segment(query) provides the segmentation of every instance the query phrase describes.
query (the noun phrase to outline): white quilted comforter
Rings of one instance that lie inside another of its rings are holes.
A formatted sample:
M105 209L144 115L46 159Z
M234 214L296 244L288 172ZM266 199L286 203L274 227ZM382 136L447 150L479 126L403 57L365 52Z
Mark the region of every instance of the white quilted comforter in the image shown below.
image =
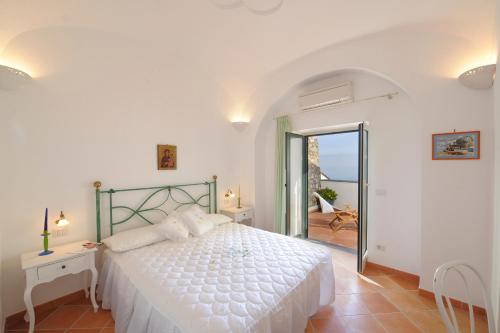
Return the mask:
M116 324L116 333L155 333L166 332L193 333L254 332L265 333L304 332L308 318L316 312L320 306L330 304L334 298L334 279L331 252L325 247L300 240L229 222L202 236L178 243L166 241L124 253L106 252L99 280L99 295L103 301L103 308L111 308Z

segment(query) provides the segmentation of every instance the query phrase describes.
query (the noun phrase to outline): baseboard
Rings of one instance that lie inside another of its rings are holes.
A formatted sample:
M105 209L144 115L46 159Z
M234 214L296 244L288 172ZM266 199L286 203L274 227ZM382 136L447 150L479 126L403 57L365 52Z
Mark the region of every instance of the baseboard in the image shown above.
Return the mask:
M82 290L69 294L48 302L38 305L34 307L35 311L35 317L52 310L60 306L61 305L80 300L85 297L85 293L83 289ZM9 316L5 319L5 326L4 326L7 330L12 327L23 321L24 321L25 310Z
M418 280L419 282L420 277L414 274L409 273L392 268L370 262L367 262L366 267L371 267L390 274L396 274L404 276L409 279ZM463 302L454 298L450 298L451 303L454 307L459 309L468 310L468 303ZM418 288L419 295L432 300L435 301L435 296L433 292ZM486 311L484 308L474 305L473 310L476 315L486 315Z
M319 209L317 205L315 206L308 207L308 211L309 213L319 211Z
M451 304L452 302L453 307L465 310L468 310L469 304L453 298L450 298ZM421 289L419 289L419 295L429 299L435 300L435 294L432 292L427 290ZM473 310L476 315L486 315L486 310L482 307L474 305Z
M396 274L404 277L419 282L421 278L417 275L399 270L371 262L367 262L366 264L366 268L372 267L371 268L379 270L389 274Z

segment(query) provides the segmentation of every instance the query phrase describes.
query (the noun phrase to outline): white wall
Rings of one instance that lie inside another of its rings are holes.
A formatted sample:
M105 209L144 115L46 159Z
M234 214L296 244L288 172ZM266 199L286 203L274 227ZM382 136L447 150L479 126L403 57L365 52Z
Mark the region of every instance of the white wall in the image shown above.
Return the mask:
M492 300L497 327L497 331L500 332L500 204L500 148L500 84L497 80L494 85L494 111L495 145L494 182L495 186L494 201L494 225L492 267L493 276L492 279ZM496 19L497 49L500 44L500 1L496 0ZM497 57L497 72L500 68L500 57Z
M2 281L3 272L2 261L0 260L0 333L4 332L5 321L3 307L3 297L2 290L3 290L1 281ZM1 258L2 251L3 235L1 231L1 226L0 229L0 258Z
M383 99L342 106L329 110L300 113L297 105L297 98L303 88L297 87L273 108L273 114L293 113L291 120L293 131L302 131L362 121L369 121L369 171L370 183L368 209L369 231L369 257L371 261L385 265L389 265L408 272L418 273L420 269L420 185L421 176L419 145L417 139L418 127L407 97L397 87L383 79L361 72L350 72L335 76L331 83L352 82L356 100L385 93L398 91L402 94L391 101ZM259 162L257 172L264 172L272 167L274 160L273 153L269 149L266 154L257 155ZM262 145L271 134L260 132L257 139ZM266 127L268 132L272 132L273 119L268 117ZM265 201L272 202L272 186L265 186L269 187ZM403 243L399 242L402 234L410 234L414 236ZM384 245L387 252L381 252L376 249L376 245ZM383 196L375 196L375 190L382 190L387 193ZM269 223L273 220L267 217L260 220ZM266 181L266 184L274 184L274 181ZM268 214L272 214L272 207L270 207ZM404 139L405 145L399 143ZM400 186L403 182L406 186ZM267 225L268 229L273 225Z
M272 191L272 179L268 171L262 171L260 158L264 142L273 142L273 126L269 116L279 104L276 100L285 95L297 84L317 75L347 68L361 68L380 73L395 82L408 93L416 117L408 128L415 136L417 145L421 150L420 166L422 171L420 187L421 213L417 218L421 224L420 263L421 289L432 290L433 273L437 266L449 260L460 258L473 263L490 284L491 269L493 190L493 133L492 92L471 90L461 85L456 79L459 74L477 63L478 59L485 59L484 54L491 53L491 45L416 25L389 30L329 47L304 57L270 74L261 84L248 104L249 109L258 111L255 124L250 128L244 141L255 154L241 156L242 164L241 168L247 172L247 177L255 179L255 193L258 221L272 220L272 200L267 199ZM482 145L482 156L480 161L431 161L431 137L433 133L446 132L454 129L470 130L481 129ZM397 268L414 267L415 257L406 257L403 263L388 260L384 263ZM464 299L464 295L459 283L453 282L450 289L453 296ZM415 242L414 234L406 231L398 238L398 243ZM382 257L389 259L396 247L392 246ZM347 112L339 113L339 123L347 119ZM475 290L473 299L480 304L479 294ZM265 147L265 154L271 153L272 148ZM447 207L465 207L468 209L451 209ZM406 180L398 186L406 187ZM255 169L246 167L255 164ZM387 164L394 162L394 156ZM310 122L315 120L303 119Z
M345 205L349 205L356 210L358 206L358 183L348 182L342 182L327 180L321 180L321 188L329 187L337 192L338 196L335 202L335 206L342 209Z
M319 74L345 68L365 68L381 73L399 83L411 95L421 126L419 138L423 151L422 174L422 286L430 290L432 273L437 264L458 256L471 261L488 277L491 264L492 126L491 93L473 91L460 86L455 79L457 74L484 55L485 28L489 20L477 20L476 9L488 14L488 7L469 3L453 6L452 1L409 5L402 2L396 8L393 1L374 5L377 15L354 4L340 21L331 19L331 10L298 2L286 6L272 19L250 15L243 11L217 11L208 2L194 7L187 2L178 7L168 3L167 11L156 1L146 7L128 1L118 13L115 4L84 5L54 2L49 5L11 2L2 20L9 29L2 30L2 57L34 65L37 77L33 84L18 91L0 93L0 147L4 153L1 176L3 247L3 294L6 315L21 310L23 282L19 264L19 253L40 248L39 228L43 208L49 206L52 220L62 208L73 222L68 236L57 243L94 236L93 198L90 183L98 177L107 186L139 185L189 181L219 174L223 188L241 183L244 203L256 203L257 225L272 227L272 203L267 193L273 190L264 183L272 180L273 168L262 171L256 157L274 150L273 122L261 120L271 113L273 104L295 85ZM430 134L454 128L483 130L482 161L434 163L430 161ZM160 142L177 144L179 148L179 170L175 172L155 172L155 147ZM222 112L235 108L253 90L244 113L252 119L251 126L239 135L233 131ZM72 278L66 283L57 283L35 291L35 302L41 302L79 288L78 278ZM381 31L408 22L439 21L450 13L457 23L435 28L430 24ZM383 32L320 49L330 43L373 31ZM440 206L466 202L466 211L444 211ZM307 24L297 25L297 13L303 14ZM401 13L417 13L411 20ZM299 36L292 44L289 36ZM382 24L369 24L372 19ZM479 38L465 39L471 34Z
M219 203L223 206L222 189L238 184L231 178L237 171L232 165L232 143L238 135L221 111L217 83L197 69L194 63L183 63L182 57L165 61L165 50L155 48L155 44L147 44L118 35L83 29L56 28L39 30L24 34L12 42L4 52L18 52L35 57L47 74L37 78L30 84L14 91L0 91L0 149L3 153L2 170L1 226L3 234L2 252L4 314L8 316L24 309L22 293L25 284L20 262L21 253L40 249L42 245L41 232L45 207L49 208L49 220L54 221L62 209L71 223L68 236L50 240L51 246L87 238L95 241L95 208L93 180L101 180L104 188L156 185L208 180L215 174L219 175ZM72 276L34 289L33 296L35 304L45 302L81 288L79 276ZM158 143L178 145L178 171L156 171L156 147Z

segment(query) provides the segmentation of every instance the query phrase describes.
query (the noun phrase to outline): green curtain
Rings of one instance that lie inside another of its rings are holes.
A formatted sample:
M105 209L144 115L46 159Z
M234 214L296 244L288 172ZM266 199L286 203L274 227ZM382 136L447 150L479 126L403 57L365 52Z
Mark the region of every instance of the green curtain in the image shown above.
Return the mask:
M276 119L276 145L275 154L276 158L275 167L275 208L274 231L278 233L284 234L286 229L286 223L285 219L286 209L286 195L285 184L286 180L285 163L285 156L286 142L285 133L290 131L291 129L290 121L288 116L283 116Z

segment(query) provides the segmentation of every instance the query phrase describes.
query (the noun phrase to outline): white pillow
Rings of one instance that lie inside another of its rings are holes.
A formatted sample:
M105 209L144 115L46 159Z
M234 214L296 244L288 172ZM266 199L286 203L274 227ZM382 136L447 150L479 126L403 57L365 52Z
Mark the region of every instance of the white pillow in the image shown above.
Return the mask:
M186 227L181 218L178 214L171 214L158 225L158 232L162 233L166 238L175 241L180 241L188 239L189 235L189 229Z
M218 226L223 224L232 222L233 220L233 219L225 215L221 214L207 214L206 219L207 219L212 222L215 226Z
M185 211L181 214L183 222L188 227L189 231L193 236L197 237L213 229L214 225L211 221L207 219L207 214L200 209L200 207L195 205L191 207Z
M162 241L166 239L165 234L158 232L156 225L151 225L149 226L132 229L118 233L103 240L102 242L110 249L115 252L123 252L138 248Z
M201 216L205 216L209 215L202 207L197 204L195 204L190 207L185 211L192 211L197 213L201 215Z

